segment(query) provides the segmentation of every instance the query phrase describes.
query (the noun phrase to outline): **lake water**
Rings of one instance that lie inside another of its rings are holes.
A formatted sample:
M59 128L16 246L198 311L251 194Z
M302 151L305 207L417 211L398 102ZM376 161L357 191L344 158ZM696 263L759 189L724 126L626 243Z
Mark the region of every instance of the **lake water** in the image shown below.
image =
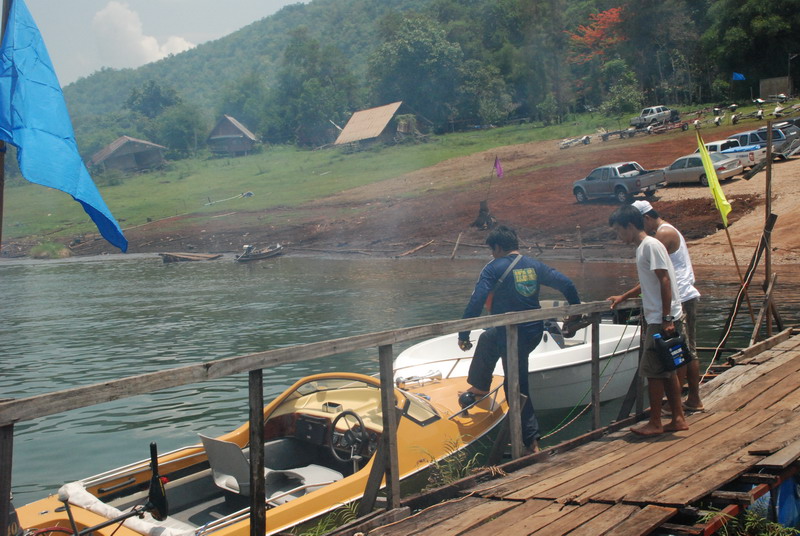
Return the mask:
M290 254L276 259L247 264L233 263L232 257L210 262L163 264L157 256L121 256L45 261L0 261L0 348L0 398L19 398L164 369L309 342L460 318L481 266L489 259L331 259L294 256ZM161 452L196 442L198 432L214 435L233 429L247 419L247 374L239 375L55 415L15 425L13 489L18 506L56 490L61 484L147 457L149 441L156 440ZM736 273L729 265L697 270L701 299L699 345L714 345L736 291ZM633 264L554 262L549 263L574 279L584 301L598 300L630 288L636 279ZM271 399L300 377L316 372L337 371L377 372L377 349L265 370L265 398ZM780 309L786 321L797 322L799 294L796 289L800 276L777 268L781 276ZM587 422L579 422L571 435L586 432ZM542 297L559 298L558 294L547 288ZM731 345L742 345L747 337L741 334ZM760 306L761 298L754 293L753 305ZM746 329L745 313L739 325Z

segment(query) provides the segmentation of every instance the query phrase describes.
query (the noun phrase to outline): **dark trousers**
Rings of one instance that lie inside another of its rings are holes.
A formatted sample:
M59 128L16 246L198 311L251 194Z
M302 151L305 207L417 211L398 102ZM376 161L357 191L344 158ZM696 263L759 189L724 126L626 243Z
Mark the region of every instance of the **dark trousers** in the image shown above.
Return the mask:
M470 385L482 391L489 391L491 386L491 379L499 357L505 374L504 387L507 398L508 396L506 348L506 332L504 328L489 328L480 335L476 347L474 356L471 362L467 380ZM526 400L521 410L521 417L523 441L526 446L530 447L532 443L540 437L539 425L535 414L529 389L528 355L540 343L542 336L542 330L528 331L520 329L518 333L519 379L520 393L525 396Z

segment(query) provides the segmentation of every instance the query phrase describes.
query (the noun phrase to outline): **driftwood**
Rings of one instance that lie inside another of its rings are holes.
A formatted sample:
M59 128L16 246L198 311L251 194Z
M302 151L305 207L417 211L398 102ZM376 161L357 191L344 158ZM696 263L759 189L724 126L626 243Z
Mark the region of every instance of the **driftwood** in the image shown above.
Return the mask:
M433 244L434 240L430 240L430 241L426 243L411 249L397 256L398 257L402 257L416 252L432 244Z
M302 247L293 246L292 249L302 251L313 251L329 253L353 253L366 255L370 255L376 252L392 252L392 250L371 250L373 251L350 249L328 249L324 248Z

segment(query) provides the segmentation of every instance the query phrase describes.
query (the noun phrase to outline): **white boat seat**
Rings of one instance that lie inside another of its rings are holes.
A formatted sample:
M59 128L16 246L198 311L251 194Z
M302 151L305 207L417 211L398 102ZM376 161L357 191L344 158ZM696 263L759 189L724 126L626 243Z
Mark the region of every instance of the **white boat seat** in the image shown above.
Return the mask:
M201 439L208 458L215 484L219 487L237 494L250 496L250 462L240 447L234 443L198 434Z
M250 496L250 462L244 451L235 443L198 434L201 439L209 461L214 482L218 487L239 495ZM336 471L314 463L303 467L278 470L265 467L264 474L267 500L274 504L281 504L315 490L320 487L342 479L343 475ZM265 450L269 450L270 443L266 443Z
M288 470L270 471L266 477L266 501L274 506L280 505L332 483L342 479L343 475L337 471L315 464Z

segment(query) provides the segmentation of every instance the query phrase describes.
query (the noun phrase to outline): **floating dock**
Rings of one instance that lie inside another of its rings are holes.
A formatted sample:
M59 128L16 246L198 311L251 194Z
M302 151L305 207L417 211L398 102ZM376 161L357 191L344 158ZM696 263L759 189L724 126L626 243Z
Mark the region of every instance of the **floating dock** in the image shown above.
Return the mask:
M734 366L701 387L706 410L688 415L689 430L644 439L629 432L629 422L610 427L592 441L572 441L580 446L560 445L473 476L441 489L404 500L412 516L367 532L371 535L539 535L580 535L713 534L726 520L798 472L800 453L800 336L786 329L781 343L755 355L752 348L730 358Z

